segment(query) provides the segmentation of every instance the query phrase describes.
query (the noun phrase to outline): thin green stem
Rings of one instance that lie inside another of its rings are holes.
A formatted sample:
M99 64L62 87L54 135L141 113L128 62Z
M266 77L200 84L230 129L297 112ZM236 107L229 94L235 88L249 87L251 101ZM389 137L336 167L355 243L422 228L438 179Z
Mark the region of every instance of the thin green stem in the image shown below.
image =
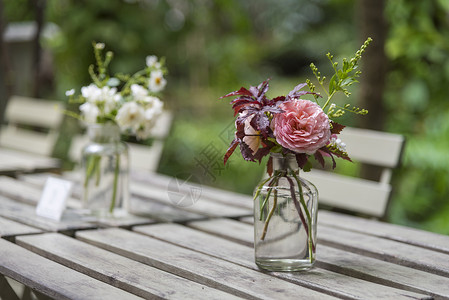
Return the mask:
M117 194L118 182L120 170L120 154L118 153L116 157L116 162L115 166L114 175L113 189L112 198L109 211L112 215L115 206Z
M261 236L261 240L264 240L266 235L269 223L277 207L277 190L276 188L272 188L270 189L274 189L273 205L268 215L264 225L263 231ZM275 185L277 185L279 180L279 177L275 177L276 180ZM267 197L268 199L268 196Z
M293 176L297 182L299 190L300 198L300 202L306 214L307 220L309 225L308 228L308 234L309 250L309 254L311 262L312 262L313 256L313 251L315 250L315 246L313 242L312 231L312 221L311 216L304 199L302 186L300 181L297 175L292 171Z

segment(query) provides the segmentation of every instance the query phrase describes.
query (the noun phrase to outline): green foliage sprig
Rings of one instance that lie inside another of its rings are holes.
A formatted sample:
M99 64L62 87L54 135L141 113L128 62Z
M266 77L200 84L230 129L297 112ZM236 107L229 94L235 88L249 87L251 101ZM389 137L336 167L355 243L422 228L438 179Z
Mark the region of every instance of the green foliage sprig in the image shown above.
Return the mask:
M351 94L347 88L358 81L357 80L361 73L358 69L358 64L362 56L372 39L368 38L352 58L348 60L344 57L340 69L339 63L333 61L333 56L329 53L326 55L332 65L334 72L333 76L331 78L327 87L325 85L326 77L322 76L315 64L311 62L310 67L318 82L327 96L325 104L321 106L324 111L329 105L328 113L329 117L333 118L342 116L346 112L350 112L363 115L368 114L367 110L356 107L351 107L350 103L342 107L338 107L334 104L331 104L331 100L336 93L341 92L348 98ZM306 82L311 92L315 93L316 89L315 85L308 79ZM313 94L314 98L317 103L320 96L319 94Z

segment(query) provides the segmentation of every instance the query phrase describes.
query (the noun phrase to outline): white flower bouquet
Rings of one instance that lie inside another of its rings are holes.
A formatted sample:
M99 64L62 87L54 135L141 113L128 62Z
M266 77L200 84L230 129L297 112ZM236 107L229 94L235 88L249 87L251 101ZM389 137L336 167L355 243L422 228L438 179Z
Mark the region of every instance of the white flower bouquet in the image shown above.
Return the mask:
M92 64L89 68L89 73L93 81L90 85L82 87L80 95L75 96L75 90L72 89L66 92L70 102L80 103L80 115L69 113L88 124L103 123L112 122L118 125L123 133L131 135L135 135L138 139L144 139L149 136L156 120L162 114L163 103L158 96L164 89L167 83L164 76L167 72L164 59L159 59L154 55L146 57L146 67L132 75L118 73L111 77L107 72L108 67L113 57L113 52L107 51L103 59L102 52L106 45L100 43L94 43L94 49L97 71Z

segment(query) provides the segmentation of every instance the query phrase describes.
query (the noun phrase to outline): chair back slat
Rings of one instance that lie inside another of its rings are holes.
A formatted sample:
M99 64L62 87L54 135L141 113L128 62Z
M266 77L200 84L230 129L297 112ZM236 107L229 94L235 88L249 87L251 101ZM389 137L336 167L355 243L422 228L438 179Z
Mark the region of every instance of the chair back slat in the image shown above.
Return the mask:
M58 133L63 119L63 114L60 102L19 96L12 96L9 101L6 109L5 118L6 124L1 125L0 138L0 146L3 147L46 156L51 156L53 150L58 137Z
M400 162L404 143L404 137L400 135L364 129L352 128L345 128L340 135L340 139L347 145L347 150L350 156L354 161L382 167L382 172L379 181L375 181L338 174L337 173L314 169L310 172L303 172L301 173L304 178L311 181L318 188L319 194L319 203L329 207L337 208L370 216L381 218L385 215L392 189L390 182L391 179L392 169L398 166Z

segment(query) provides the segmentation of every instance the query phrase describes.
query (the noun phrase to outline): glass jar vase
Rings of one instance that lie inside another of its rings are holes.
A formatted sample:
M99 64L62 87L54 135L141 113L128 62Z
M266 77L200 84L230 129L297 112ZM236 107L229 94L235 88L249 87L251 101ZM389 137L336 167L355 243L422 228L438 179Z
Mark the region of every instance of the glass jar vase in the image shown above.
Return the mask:
M129 201L129 185L128 148L126 144L120 141L120 129L116 124L110 123L89 125L87 132L90 142L82 149L82 161L81 163L84 177L83 180L83 207L89 210L90 214L100 217L120 217L126 215Z
M259 268L271 271L295 271L311 269L315 261L318 191L313 184L299 176L299 169L294 155L290 154L285 156L277 153L271 155L273 166L273 172L270 177L262 180L254 191L254 234L255 262Z

